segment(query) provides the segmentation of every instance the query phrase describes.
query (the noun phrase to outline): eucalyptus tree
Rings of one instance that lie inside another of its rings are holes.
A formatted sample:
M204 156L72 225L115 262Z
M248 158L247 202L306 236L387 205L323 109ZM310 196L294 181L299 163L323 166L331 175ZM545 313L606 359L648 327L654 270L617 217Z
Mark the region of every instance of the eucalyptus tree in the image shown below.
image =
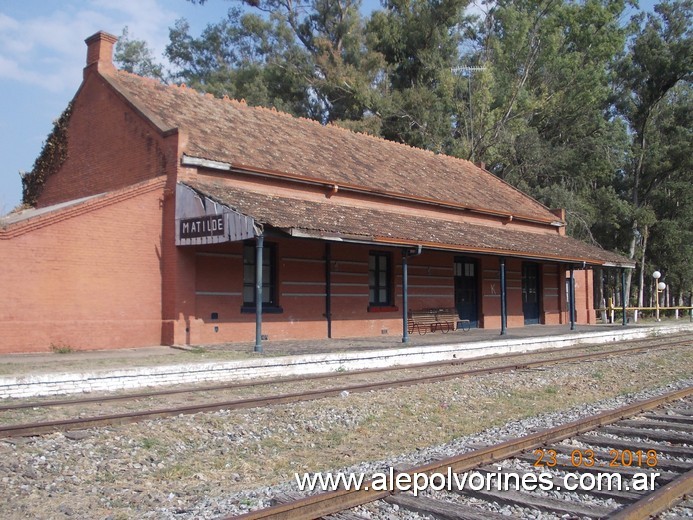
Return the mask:
M377 113L381 122L381 135L388 139L435 151L455 154L455 135L454 114L456 81L451 70L461 63L462 45L467 37L470 19L464 14L470 0L386 0L382 2L383 9L373 13L367 25L367 41L369 48L383 56L385 66L382 71L386 79L386 87L378 97Z
M628 145L626 125L606 116L610 106L609 67L624 47L627 32L620 22L627 3L622 0L588 0L580 2L561 0L500 0L487 3L487 14L477 27L475 55L471 58L486 69L475 78L474 96L476 137L470 144L474 155L486 163L491 171L536 197L549 206L566 208L569 216L569 233L610 248L624 248L627 239L622 229L612 230L627 216L628 208L619 201L618 176L624 165L625 152Z
M145 40L131 39L128 26L125 26L115 46L114 60L120 69L142 76L158 79L162 81L166 80L164 68L161 64L157 62L150 47Z
M690 183L691 168L680 168L676 162L667 167L663 166L661 158L662 150L654 144L664 145L667 141L660 139L665 128L654 123L668 95L682 82L690 84L693 68L693 45L691 27L693 4L691 0L664 1L654 7L654 13L640 15L633 20L636 30L626 52L614 68L615 100L616 113L627 122L632 138L630 163L626 171L627 188L633 208L629 254L639 262L639 280L638 303L643 304L647 247L650 228L658 219L653 207L653 198L659 189L678 175L685 175ZM630 286L631 279L630 272L626 283ZM689 103L684 112L691 109Z
M307 4L297 3L292 0L249 0L243 8L232 7L225 20L208 26L199 38L191 37L188 23L181 19L171 31L167 56L178 67L177 80L191 83L194 87L214 93L244 98L249 104L273 106L292 113L326 122L361 119L371 111L373 91L377 86L382 66L378 55L368 52L364 39L364 23L360 10L360 0L313 0Z

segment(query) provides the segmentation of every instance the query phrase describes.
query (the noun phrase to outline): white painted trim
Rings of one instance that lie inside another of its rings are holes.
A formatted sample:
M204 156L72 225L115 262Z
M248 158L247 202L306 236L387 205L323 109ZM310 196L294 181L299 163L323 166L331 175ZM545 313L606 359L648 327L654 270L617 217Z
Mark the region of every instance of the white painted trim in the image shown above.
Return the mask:
M332 372L338 370L353 370L468 358L488 355L530 351L584 344L600 344L684 332L693 332L693 323L672 325L622 328L601 331L579 332L552 336L509 339L500 339L367 351L357 351L256 358L225 362L219 361L178 365L127 368L115 370L105 370L77 373L56 373L0 377L0 398L15 398L103 391L110 391L175 384L245 380L264 377L293 376Z
M202 296L240 296L243 294L240 292L226 292L204 291L196 291L195 295Z

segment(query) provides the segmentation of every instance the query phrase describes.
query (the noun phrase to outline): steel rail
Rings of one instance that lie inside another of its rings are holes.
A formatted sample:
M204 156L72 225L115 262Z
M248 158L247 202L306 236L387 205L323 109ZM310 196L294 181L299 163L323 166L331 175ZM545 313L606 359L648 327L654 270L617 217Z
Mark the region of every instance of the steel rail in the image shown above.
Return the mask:
M157 409L61 420L0 426L0 438L23 436L32 436L61 431L139 422L144 420L223 410L232 410L301 402L337 396L343 392L358 393L423 384L436 383L458 378L499 373L591 359L614 357L615 351L603 352L569 356L547 360L527 361L522 363L452 372L443 374L412 377L390 381L366 383L267 396ZM627 354L635 349L625 349Z
M574 347L556 348L536 351L504 354L488 356L480 356L464 359L451 359L422 363L339 372L301 376L295 376L240 382L235 382L197 387L178 388L154 391L71 399L47 400L0 405L0 412L34 408L79 405L83 404L130 400L190 393L198 393L223 390L231 390L271 385L327 379L359 376L364 374L383 373L388 372L463 365L486 361L495 361L523 357L539 356L545 354L549 355L561 352L568 352L576 350L583 350L590 345L579 345ZM580 356L609 357L607 356L671 348L686 342L686 339L674 338L666 338L673 340L663 344L645 345L585 354ZM569 362L568 357L555 359ZM635 341L653 341L649 338ZM456 373L466 375L466 371ZM548 363L553 360L541 360ZM506 365L515 367L520 365Z
M686 388L595 415L495 445L412 468L397 473L406 473L413 478L414 474L441 472L445 472L450 468L457 473L467 471L517 455L526 450L537 448L550 443L554 443L636 414L654 409L667 403L693 395L693 387ZM242 520L279 519L306 520L318 518L387 497L395 492L392 481L388 483L387 490L383 491L371 489L372 481L367 481L363 488L355 490L344 489L312 495L297 501L271 507L235 516L226 516L223 520L237 518Z
M661 487L652 493L607 517L613 520L639 520L653 517L669 509L678 502L686 495L690 495L693 491L693 470L690 470L669 483Z

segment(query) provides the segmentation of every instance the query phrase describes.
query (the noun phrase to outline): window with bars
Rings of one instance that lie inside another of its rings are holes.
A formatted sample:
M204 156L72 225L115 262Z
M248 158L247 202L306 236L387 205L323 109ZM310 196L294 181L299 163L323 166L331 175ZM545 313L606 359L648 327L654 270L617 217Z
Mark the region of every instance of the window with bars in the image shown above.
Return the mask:
M264 243L263 256L262 276L263 284L262 298L263 306L272 307L278 307L277 295L276 272L276 248L274 244L270 244ZM243 307L247 310L254 308L256 304L255 294L256 282L256 250L255 245L253 242L244 244L243 253Z

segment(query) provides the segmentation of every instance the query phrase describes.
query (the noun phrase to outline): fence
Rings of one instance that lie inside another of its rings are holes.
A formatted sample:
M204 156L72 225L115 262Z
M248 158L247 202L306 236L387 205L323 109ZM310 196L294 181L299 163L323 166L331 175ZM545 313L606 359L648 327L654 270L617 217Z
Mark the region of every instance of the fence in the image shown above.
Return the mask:
M652 315L657 321L661 321L661 316L673 316L673 318L679 320L683 314L683 318L688 310L689 320L693 322L693 306L680 306L672 307L656 306L654 307L626 307L626 321L630 321L628 314L632 312L633 322L637 324L640 313L647 314L652 311ZM623 319L623 307L614 306L613 299L610 298L606 307L595 309L599 318L600 314L603 322L614 323L617 318Z

